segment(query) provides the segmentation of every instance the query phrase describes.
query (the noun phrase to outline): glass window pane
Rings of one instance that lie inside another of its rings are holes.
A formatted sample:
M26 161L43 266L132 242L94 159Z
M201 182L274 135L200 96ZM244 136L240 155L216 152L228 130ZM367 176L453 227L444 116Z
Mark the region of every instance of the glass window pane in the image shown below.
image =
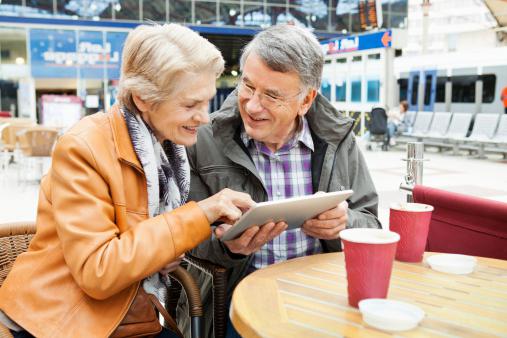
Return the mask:
M440 103L444 103L445 101L445 86L447 79L446 77L437 77L436 94L435 102Z
M119 11L116 11L115 16L117 20L133 20L138 21L139 19L139 1L137 0L122 0L119 3L121 7Z
M378 80L368 80L367 83L367 102L371 102L376 103L374 102L379 102L380 86L380 81Z
M477 79L477 76L474 75L470 76L452 76L452 103L475 103L475 83Z
M321 86L321 92L323 96L324 96L329 100L331 100L331 84L329 80L327 79L322 79Z
M390 18L391 18L390 25L389 27L392 28L404 28L405 26L405 21L406 15L398 15L392 14Z
M271 4L286 4L286 0L267 0L268 5Z
M216 10L217 2L207 2L195 1L195 24L215 24L217 20L216 19Z
M170 0L169 4L170 22L183 23L191 23L191 2L184 0Z
M335 100L339 102L345 102L346 100L346 82L344 81L340 81L342 82L337 82L335 88Z
M26 34L25 29L21 28L0 28L0 64L11 64L26 65L27 61L26 40ZM0 80L2 80L1 73L0 71Z
M419 79L419 75L417 75L413 76L412 92L411 95L411 105L416 106L418 105L418 95Z
M399 88L399 96L400 102L406 100L407 100L408 83L408 79L400 79L398 80Z
M395 12L400 14L404 14L407 15L407 6L408 0L391 0L391 12Z
M217 24L224 25L240 25L237 22L240 17L241 12L241 8L239 3L224 3L220 2L219 5L219 23Z
M484 74L486 75L482 75L483 86L482 101L484 103L491 103L494 101L495 93L496 76L493 74Z
M267 6L266 11L268 18L267 17L268 22L267 23L271 25L275 25L279 23L285 23L289 21L289 19L286 13L286 7L284 6Z
M358 78L351 81L351 102L361 102L361 79Z
M26 3L26 7L28 7L34 10L35 10L33 14L31 13L30 17L31 16L45 16L52 15L53 13L53 1L51 0L27 0Z
M77 18L84 18L89 19L96 18L111 19L112 15L112 6L111 2L107 1L90 3L86 3L86 4L81 1L73 0L57 0L57 14L73 16Z
M143 0L143 20L149 20L161 22L166 22L166 0Z
M317 30L327 30L328 18L328 10L326 5L321 1L305 1L301 0L301 5L297 6L292 6L289 8L290 18L308 27L313 28Z
M339 33L346 34L349 32L350 16L348 13L341 15L336 15L336 12L333 8L331 11L331 29Z
M426 75L425 78L425 84L424 101L424 105L426 105L426 106L430 104L431 97L431 93L433 76L431 75Z
M260 26L265 24L269 22L266 15L264 13L264 8L263 4L254 5L252 4L244 4L244 11L242 17L242 21L244 26Z

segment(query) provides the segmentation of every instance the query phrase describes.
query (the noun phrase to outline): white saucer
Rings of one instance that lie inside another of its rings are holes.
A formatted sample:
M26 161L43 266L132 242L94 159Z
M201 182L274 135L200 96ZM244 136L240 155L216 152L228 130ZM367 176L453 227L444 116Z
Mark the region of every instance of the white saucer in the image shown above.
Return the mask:
M436 254L438 255L433 255L427 258L426 261L430 266L434 270L446 273L455 274L467 274L473 272L477 261L475 257L465 255L455 254Z
M416 327L425 315L424 311L417 306L403 302L385 299L373 299L366 299L359 302L359 308L365 322L369 325L375 328L386 331L401 331L410 330Z

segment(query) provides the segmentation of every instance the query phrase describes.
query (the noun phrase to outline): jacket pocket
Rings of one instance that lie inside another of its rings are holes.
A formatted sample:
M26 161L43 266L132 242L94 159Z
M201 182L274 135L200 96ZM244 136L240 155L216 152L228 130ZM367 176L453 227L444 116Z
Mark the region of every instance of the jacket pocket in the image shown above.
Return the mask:
M210 166L202 167L197 172L203 181L208 187L212 194L216 193L225 188L227 188L238 191L249 192L248 186L250 174L248 170L240 166L230 165L214 165Z

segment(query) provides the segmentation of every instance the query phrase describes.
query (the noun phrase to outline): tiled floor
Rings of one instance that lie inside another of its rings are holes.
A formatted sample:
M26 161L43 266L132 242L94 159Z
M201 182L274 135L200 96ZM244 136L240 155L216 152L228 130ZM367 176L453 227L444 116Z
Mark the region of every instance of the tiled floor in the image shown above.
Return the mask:
M479 196L507 202L507 162L499 157L492 159L484 160L474 159L463 156L442 155L438 153L426 152L425 157L428 161L424 163L424 172L423 183L426 185L451 191ZM38 190L38 185L34 178L34 172L24 172L20 164L9 165L8 171L0 171L0 223L19 220L34 220L36 215L36 209ZM399 149L387 152L375 151L365 151L364 153L380 198L379 209L379 216L383 224L387 225L389 203L406 200L406 193L398 189L406 170L406 163L402 160L405 156L405 152L400 147Z

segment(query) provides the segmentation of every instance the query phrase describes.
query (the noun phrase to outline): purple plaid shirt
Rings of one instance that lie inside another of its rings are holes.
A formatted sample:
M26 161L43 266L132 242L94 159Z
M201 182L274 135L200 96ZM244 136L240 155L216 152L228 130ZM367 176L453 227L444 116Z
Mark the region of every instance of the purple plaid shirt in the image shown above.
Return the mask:
M313 141L307 121L304 117L298 131L291 140L290 140L277 151L273 153L264 144L249 137L243 129L241 137L250 154L267 191L269 200L278 200L298 196L313 194L312 187L311 156L314 149ZM279 262L298 257L320 253L322 249L318 239L306 235L299 229L288 230L264 245L254 256L251 268L258 269Z

